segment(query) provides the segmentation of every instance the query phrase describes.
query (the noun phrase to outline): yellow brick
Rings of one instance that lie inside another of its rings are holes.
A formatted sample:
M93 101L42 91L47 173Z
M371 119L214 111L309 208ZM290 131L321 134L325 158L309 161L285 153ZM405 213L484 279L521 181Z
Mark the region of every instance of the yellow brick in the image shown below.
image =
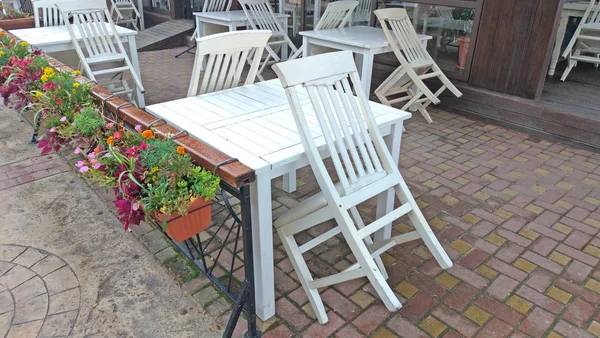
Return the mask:
M446 153L451 156L458 156L462 154L454 150L452 150Z
M419 174L424 171L424 170L418 167L414 166L410 168L409 167L409 171L410 171L416 174Z
M587 245L583 251L589 254L598 258L600 258L600 248L596 247L592 245Z
M495 176L489 174L485 174L480 177L484 179L485 179L485 180L493 182L494 181L497 179Z
M405 224L401 223L394 226L392 228L401 234L403 234L414 231L414 228Z
M485 151L479 148L474 148L470 150L474 152L476 152L474 153L481 154L485 152Z
M482 219L472 214L469 213L462 216L462 219L472 224L475 224L479 222Z
M530 273L534 271L536 268L538 266L524 259L520 258L518 258L513 265L518 268L526 272Z
M448 222L445 221L438 218L436 218L430 221L429 222L430 225L438 229L442 229L448 225Z
M493 213L496 215L504 219L508 219L512 217L513 215L513 214L503 209L498 209Z
M351 300L363 309L367 307L376 299L367 292L362 290L360 290L351 295L350 298Z
M414 250L414 253L425 260L427 260L433 257L431 253L427 247L425 246L419 246L418 248Z
M437 338L440 334L446 330L447 326L438 320L431 316L428 316L427 318L422 321L419 325L420 328L435 338Z
M444 203L450 206L453 206L459 202L460 201L456 198L452 196L448 195L447 195L443 197L442 200Z
M509 148L506 147L501 145L499 145L494 148L501 151L505 151L509 149Z
M487 194L481 192L477 192L472 194L473 197L483 201L485 201L491 197Z
M410 142L409 145L414 148L416 148L420 147L420 144L419 144L415 142Z
M543 141L539 142L539 144L544 146L548 146L552 145L552 143L547 141Z
M550 159L551 157L545 154L541 153L536 156L536 157L546 160Z
M440 185L440 184L432 180L429 180L424 183L423 184L428 187L432 189L435 189L439 187Z
M521 235L533 241L534 240L538 238L541 235L536 232L532 230L525 228L518 233Z
M600 294L600 282L599 282L594 279L590 279L585 285L585 287L599 294Z
M442 170L446 171L452 168L452 167L446 164L442 163L436 166L436 167Z
M448 128L446 128L442 130L444 132L448 134L454 133L454 131Z
M316 316L312 307L310 303L310 302L306 304L302 307L302 309L305 313L307 315L311 318L314 319L316 319Z
M556 223L552 228L558 231L568 235L572 230L573 229L567 226L560 223Z
M397 259L391 255L386 253L381 254L381 258L385 266L392 266L396 261L397 263Z
M512 197L514 197L518 195L519 193L511 189L507 188L502 191L503 193Z
M585 201L596 206L600 205L600 200L597 199L589 196L588 196L584 198L584 202Z
M464 144L468 142L468 140L464 138L457 138L456 141L461 143Z
M567 265L571 260L571 258L559 252L555 251L554 251L547 257L550 259L562 265Z
M589 185L595 186L598 185L599 182L595 180L589 178L585 178L583 181L584 184Z
M464 185L469 183L471 182L461 177L458 177L453 180L453 181L459 184Z
M505 303L508 305L513 308L517 311L525 315L526 315L532 306L533 304L522 298L516 295L514 295Z
M426 152L427 153L423 153L422 156L428 159L431 159L436 157L436 156L430 153Z
M564 150L562 151L558 154L565 156L570 157L574 156L574 153L566 151L567 150Z
M401 295L406 298L411 298L420 290L410 283L403 281L395 287L396 292L397 292Z
M562 200L560 200L556 202L553 204L561 208L568 210L570 210L573 206L572 204Z
M564 190L571 190L574 186L575 185L565 182L560 182L556 184L556 186Z
M532 185L529 189L539 194L541 194L545 193L548 189L540 186L538 185Z
M492 139L491 138L485 135L482 135L478 137L480 139L484 141L488 141Z
M521 179L523 176L524 178L524 174L520 173L516 171L511 171L513 172L508 173L508 175L516 179Z
M421 200L417 200L417 204L421 210L422 209L423 209L429 205L429 204Z
M453 289L459 282L459 280L451 275L445 272L443 272L435 278L436 281L445 287L449 289Z
M464 163L463 164L471 168L474 168L478 166L479 165L475 163L470 161L468 161Z
M531 148L531 146L527 144L523 143L521 143L517 146L520 148L525 150Z
M547 176L550 172L544 169L540 168L536 168L535 170L534 168L534 172L542 176Z
M562 336L553 331L546 337L549 338L563 338Z
M487 162L489 163L496 166L500 166L504 163L501 161L496 159L492 159Z
M594 164L586 161L582 163L582 165L593 170L594 169L598 166Z
M486 266L480 266L482 267L478 268L476 272L483 277L487 279L491 280L497 277L498 274L499 273L494 270Z
M546 295L564 304L567 304L572 297L572 295L558 288L553 286L546 293Z
M468 318L479 325L479 326L483 326L486 322L491 316L489 313L478 307L474 305L472 305L464 312L464 316Z
M493 233L489 235L484 239L491 243L496 245L499 246L503 245L506 241L505 239Z
M586 218L584 221L585 224L592 226L596 228L600 228L600 221L598 221L594 219L590 218Z
M523 163L527 162L528 160L527 158L520 156L515 156L513 159L513 160Z
M525 210L527 210L534 213L539 215L540 214L544 211L544 209L538 206L533 204L529 204L529 205L525 207Z
M396 336L398 335L394 334L387 329L382 327L382 328L379 329L370 337L375 338L393 338L398 337Z
M588 329L589 332L593 334L597 337L600 337L600 323L594 321L593 320Z

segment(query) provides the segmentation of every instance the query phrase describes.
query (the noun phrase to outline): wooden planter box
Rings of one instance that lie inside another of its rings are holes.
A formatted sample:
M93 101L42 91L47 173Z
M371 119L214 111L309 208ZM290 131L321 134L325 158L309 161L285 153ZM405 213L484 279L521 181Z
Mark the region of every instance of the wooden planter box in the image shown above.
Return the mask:
M20 29L25 28L30 28L34 27L34 17L27 17L29 18L14 19L10 19L0 20L0 28L1 28L5 30Z
M167 220L167 228L166 232L175 242L182 242L209 228L211 224L211 200L206 200L203 198L197 198L188 209L188 214L183 216L179 215L165 215L158 213L155 216L159 223L161 225L165 216Z

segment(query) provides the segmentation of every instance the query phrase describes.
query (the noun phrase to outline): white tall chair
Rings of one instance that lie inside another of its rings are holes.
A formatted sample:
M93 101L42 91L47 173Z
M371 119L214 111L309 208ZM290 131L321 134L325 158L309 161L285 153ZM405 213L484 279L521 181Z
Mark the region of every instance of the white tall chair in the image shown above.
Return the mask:
M352 0L343 0L329 3L326 9L314 30L320 30L337 28L341 28L352 24L352 16L355 9L358 5L360 1Z
M436 104L440 102L438 96L447 89L458 97L462 96L461 92L451 83L420 42L406 10L398 8L379 9L374 12L379 20L385 34L400 65L374 92L382 103L390 106L395 103L406 102L402 108L403 110L412 107L416 108L430 124L432 120L426 109L431 103ZM442 85L434 94L422 80L436 78L440 80Z
M276 63L281 60L276 51L282 50L284 48L291 48L292 54L289 58L290 60L301 56L302 50L296 47L289 37L287 32L283 29L280 23L276 17L270 4L269 0L239 0L243 10L247 17L251 27L258 30L271 30L273 34L266 47L268 54L258 72L257 77L262 81L264 80L261 74L268 64L272 64L271 59Z
M203 12L211 12L230 11L231 6L232 2L231 0L205 0L203 4L202 11ZM198 37L198 28L197 26L190 39L190 41L192 41Z
M254 83L264 49L272 33L269 31L247 30L210 35L196 40L197 48L193 70L187 97L196 96L200 94L217 91ZM241 77L247 59L251 59L249 71L244 82L242 84ZM207 65L202 76L202 63L205 57L208 57Z
M352 22L354 25L363 23L368 25L370 21L372 13L372 1L368 0L359 0L359 3L357 7L354 12Z
M42 27L53 26L58 26L65 25L64 20L61 15L56 5L63 2L67 2L70 0L32 0L33 9L35 20L35 24L36 28Z
M133 91L138 90L137 105L144 107L143 98L144 89L139 74L136 73L119 37L116 27L110 16L105 0L85 0L87 1L68 2L57 4L66 24L77 53L80 59L81 65L87 77L106 87L114 94L125 95L131 100ZM78 41L78 35L82 40L85 48L83 50ZM132 78L133 86L128 83L128 77Z
M110 13L116 25L122 24L131 25L136 31L140 31L138 23L139 19L140 21L141 16L138 10L132 1L133 0L111 0L111 8Z
M331 285L366 276L389 311L400 309L401 304L385 280L385 274L378 262L379 255L398 244L422 238L426 245L443 269L451 268L452 263L432 231L417 205L391 156L375 121L366 96L363 91L351 51L343 51L324 54L277 64L273 66L285 89L301 139L321 192L298 205L279 218L274 224L320 323L325 323L328 319L317 289ZM314 280L302 254L340 233L341 232L356 259L356 264L339 273ZM364 224L356 206L381 193L385 193L392 188L400 206L369 224ZM415 231L374 243L369 236L406 214L415 227ZM335 186L315 142L311 129L316 118L339 181ZM338 226L299 246L294 236L333 217ZM298 92L307 92L313 109L303 110Z
M572 69L577 66L577 62L593 63L597 68L600 63L600 0L590 0L589 4L575 33L564 51L563 56L568 58L568 64L560 80L565 81Z

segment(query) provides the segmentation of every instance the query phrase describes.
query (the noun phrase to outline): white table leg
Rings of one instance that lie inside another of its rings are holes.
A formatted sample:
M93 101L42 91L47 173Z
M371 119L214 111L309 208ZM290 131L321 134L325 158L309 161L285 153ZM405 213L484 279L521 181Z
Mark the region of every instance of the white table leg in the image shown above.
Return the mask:
M391 133L383 138L392 156L393 162L397 164L400 158L401 138L403 130L403 121L392 126ZM393 211L395 196L394 189L389 189L389 190L378 195L377 200L376 215L377 219ZM390 238L392 228L390 223L374 234L374 240L375 242Z
M567 26L569 18L569 14L563 10L557 33L557 36L552 54L548 75L553 76L555 73L556 68L560 55L562 44L564 40Z
M364 50L362 54L362 58L361 81L363 85L364 90L368 98L370 93L371 80L373 68L374 56L370 50Z
M254 267L256 304L256 312L259 318L266 320L273 316L275 311L274 274L272 213L271 192L271 179L267 172L256 176L256 181L252 183L251 188L252 227L253 235Z
M297 180L296 170L293 170L288 173L283 175L283 185L282 189L287 192L290 193L294 192L296 190L297 186L296 180Z
M138 0L138 11L140 14L140 30L144 30L145 28L144 16L143 11L143 0Z
M289 51L289 47L286 43L282 48L281 57L282 57L282 61L288 59ZM287 18L283 18L281 22L283 27L283 31L286 33L284 34L288 34L288 22Z
M319 22L320 18L321 4L321 0L314 0L314 4L313 23L313 29L316 27L318 22Z
M303 57L307 57L312 55L312 49L310 44L310 40L305 36L303 36L303 46L302 44L303 52Z
M142 82L137 49L135 37L136 36L132 35L128 37L129 54L130 60L133 66L135 71ZM145 108L145 102L144 95L140 89L136 85L136 100L139 108Z

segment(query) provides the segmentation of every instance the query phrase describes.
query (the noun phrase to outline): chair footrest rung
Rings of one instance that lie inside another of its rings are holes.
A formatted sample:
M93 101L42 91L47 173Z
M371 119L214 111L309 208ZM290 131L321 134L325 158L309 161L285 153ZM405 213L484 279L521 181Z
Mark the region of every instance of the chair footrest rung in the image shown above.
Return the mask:
M391 212L382 217L363 228L358 231L358 236L362 239L372 234L386 225L391 223L395 220L401 217L409 212L413 210L411 205L408 202L395 209Z
M347 281L359 278L366 276L364 270L360 268L342 272L314 280L311 283L314 288L320 288L335 284L338 284Z
M300 246L299 247L299 252L304 253L335 236L340 233L341 233L341 229L338 225L336 227L320 235Z
M386 240L374 243L369 246L370 251L372 252L372 256L375 257L380 255L391 248L397 245L419 239L421 238L417 231L413 231L408 233L395 236Z
M600 36L595 36L583 35L579 35L578 38L584 40L596 41L600 41Z
M126 71L130 71L130 69L128 66L124 66L122 67L106 69L94 71L91 72L95 75L102 75L109 74L118 73Z
M433 73L429 73L418 76L421 80L426 79L437 77L442 74L436 72L431 72Z

